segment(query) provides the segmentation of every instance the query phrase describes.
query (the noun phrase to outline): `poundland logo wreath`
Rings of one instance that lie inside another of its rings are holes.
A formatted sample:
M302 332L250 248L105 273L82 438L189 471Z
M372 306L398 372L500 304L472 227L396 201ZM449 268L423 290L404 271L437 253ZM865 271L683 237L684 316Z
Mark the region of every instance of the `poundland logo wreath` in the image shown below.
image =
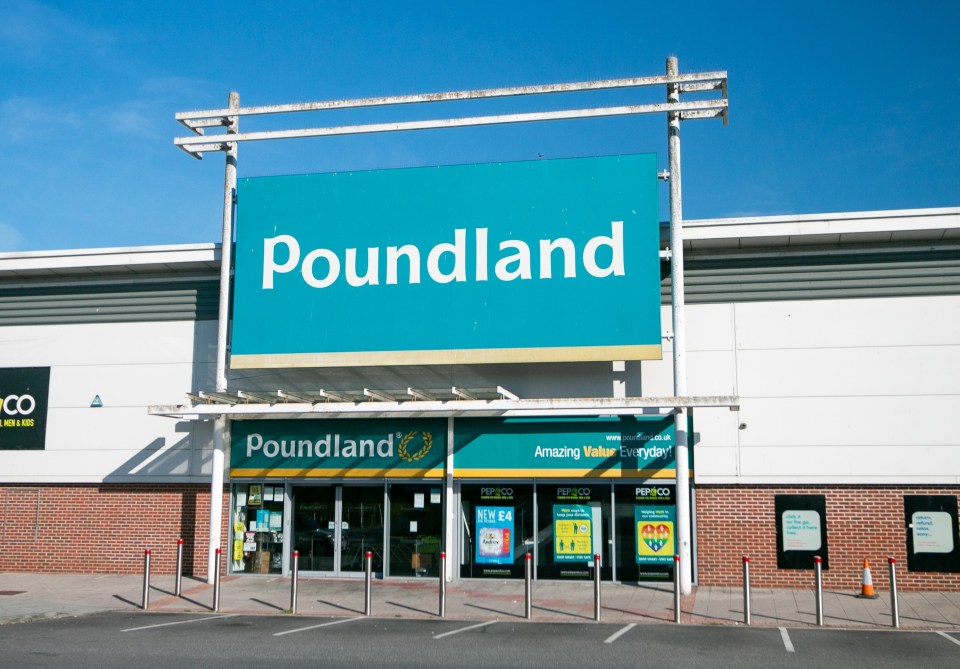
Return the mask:
M410 463L417 462L423 459L431 450L433 443L433 435L429 432L422 432L412 431L403 436L400 440L398 448L398 455L401 460ZM416 447L418 434L420 435L419 442L419 448L416 450L410 450Z

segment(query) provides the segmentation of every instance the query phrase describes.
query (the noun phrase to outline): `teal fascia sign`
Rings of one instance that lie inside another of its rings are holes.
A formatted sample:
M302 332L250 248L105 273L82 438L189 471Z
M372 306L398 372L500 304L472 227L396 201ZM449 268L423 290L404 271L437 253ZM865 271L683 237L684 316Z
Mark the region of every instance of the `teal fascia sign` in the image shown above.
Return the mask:
M652 359L661 358L659 224L655 154L240 179L238 193L231 366L235 368Z
M446 451L446 419L394 419L390 420L302 420L256 420L231 422L231 477L442 477Z
M588 478L676 478L674 416L656 417L625 416L608 418L523 419L457 419L454 431L454 473L458 478L552 478L565 477Z

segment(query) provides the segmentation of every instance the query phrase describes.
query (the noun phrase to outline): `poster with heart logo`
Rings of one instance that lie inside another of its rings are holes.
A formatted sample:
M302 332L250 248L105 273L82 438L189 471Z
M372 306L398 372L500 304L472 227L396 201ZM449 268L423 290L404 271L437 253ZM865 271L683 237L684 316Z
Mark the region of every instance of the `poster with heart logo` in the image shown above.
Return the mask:
M636 540L637 549L636 560L638 564L672 564L675 551L675 507L644 505L636 505L635 510Z

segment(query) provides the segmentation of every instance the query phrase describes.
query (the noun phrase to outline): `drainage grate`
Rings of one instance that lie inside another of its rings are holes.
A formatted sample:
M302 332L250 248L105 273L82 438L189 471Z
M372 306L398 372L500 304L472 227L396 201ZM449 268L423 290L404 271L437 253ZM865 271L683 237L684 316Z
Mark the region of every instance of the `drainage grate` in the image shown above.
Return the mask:
M0 596L11 596L21 594L23 594L25 591L0 590Z

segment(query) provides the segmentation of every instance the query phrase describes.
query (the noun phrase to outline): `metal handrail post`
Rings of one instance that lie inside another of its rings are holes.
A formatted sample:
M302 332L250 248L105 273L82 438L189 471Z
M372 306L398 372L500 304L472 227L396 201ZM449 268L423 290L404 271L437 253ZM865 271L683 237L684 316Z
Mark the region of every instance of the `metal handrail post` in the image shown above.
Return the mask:
M143 580L142 603L142 610L148 610L149 604L150 574L151 549L146 549L144 552L144 573Z
M674 554L674 622L679 624L681 621L681 579L680 568L681 558L679 554Z
M815 590L816 612L816 619L818 627L824 625L823 607L822 596L823 598L822 585L822 558L819 556L814 556Z
M888 559L890 586L891 609L892 627L899 629L900 626L896 576L896 559L891 555Z
M527 552L524 559L525 569L525 616L527 620L532 620L532 554Z
M214 582L213 605L213 612L219 612L220 604L220 588L221 556L222 552L220 548L215 548L214 573Z
M297 614L298 585L299 563L299 551L293 551L293 559L291 577L291 596L290 609L292 614Z
M176 564L175 587L175 596L180 597L182 590L183 551L183 546L184 544L183 539L178 539L177 544L177 557Z
M446 605L446 581L445 577L446 571L446 552L440 552L439 594L439 603L438 608L440 617L445 617Z
M597 622L600 622L601 618L601 584L600 565L601 567L600 555L596 554L594 556L594 617Z
M750 585L750 567L749 556L743 555L743 591L744 613L744 624L751 625L752 619Z
M372 551L367 550L365 554L365 606L364 610L366 616L370 616L372 612L372 598L371 594L372 578Z

